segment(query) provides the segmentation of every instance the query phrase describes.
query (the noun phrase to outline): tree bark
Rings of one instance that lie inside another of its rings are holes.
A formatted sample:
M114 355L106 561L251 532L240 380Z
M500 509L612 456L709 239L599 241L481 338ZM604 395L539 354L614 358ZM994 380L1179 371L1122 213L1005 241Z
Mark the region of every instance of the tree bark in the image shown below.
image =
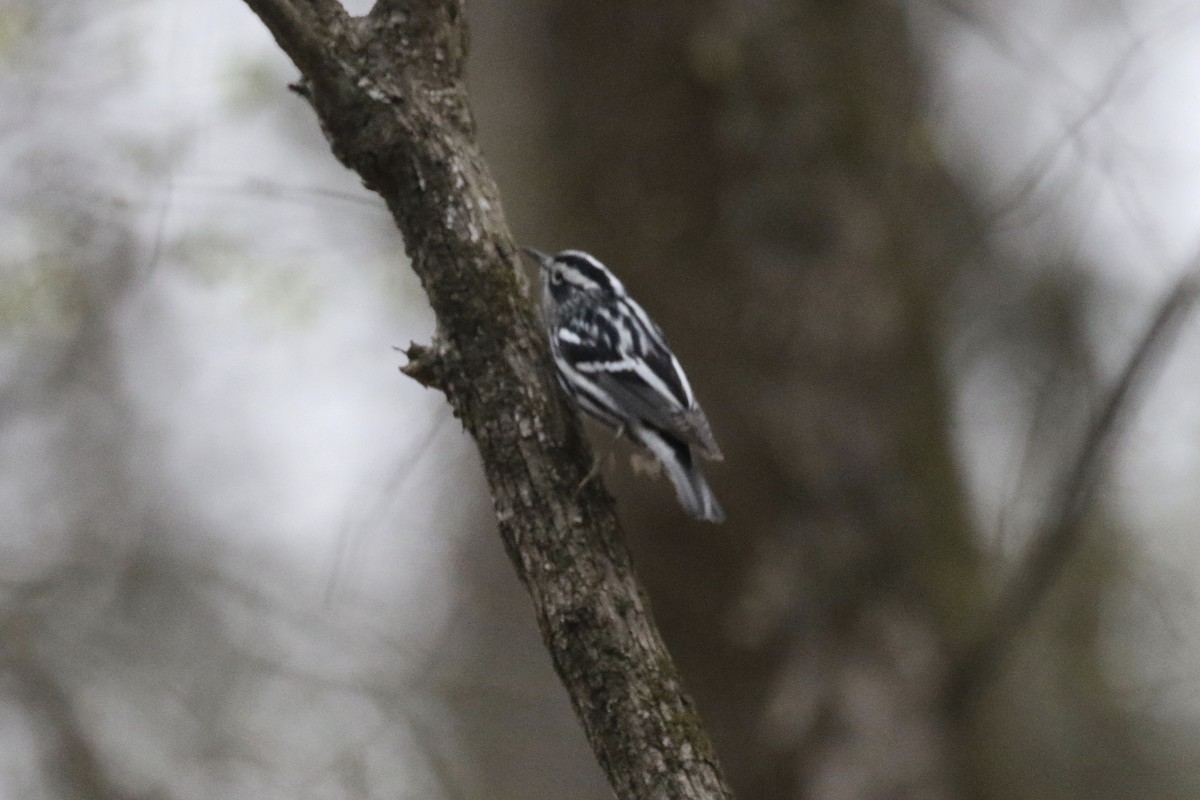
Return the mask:
M387 201L438 320L433 344L411 347L405 372L427 386L443 391L480 451L505 547L533 601L543 638L598 759L619 798L725 798L730 796L711 746L651 618L646 599L635 578L610 497L598 480L586 480L593 459L576 417L557 387L544 336L528 299L494 181L476 146L474 122L461 78L468 51L462 0L380 0L366 17L350 17L335 0L245 0L305 76L299 89L310 99L336 156Z

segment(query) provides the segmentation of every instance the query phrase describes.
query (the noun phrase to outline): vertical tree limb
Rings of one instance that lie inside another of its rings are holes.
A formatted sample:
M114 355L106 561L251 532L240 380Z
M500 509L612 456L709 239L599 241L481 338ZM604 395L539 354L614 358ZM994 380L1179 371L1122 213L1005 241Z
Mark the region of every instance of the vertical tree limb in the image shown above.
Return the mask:
M479 447L505 547L533 600L541 632L591 744L619 798L726 798L730 796L711 746L653 622L622 539L611 498L597 480L583 482L593 461L576 416L565 404L552 373L546 342L527 299L494 181L477 148L473 119L462 82L467 44L462 0L381 0L366 17L351 18L333 0L245 0L304 74L308 95L336 156L387 201L438 320L433 344L412 347L407 373L427 386L442 390Z

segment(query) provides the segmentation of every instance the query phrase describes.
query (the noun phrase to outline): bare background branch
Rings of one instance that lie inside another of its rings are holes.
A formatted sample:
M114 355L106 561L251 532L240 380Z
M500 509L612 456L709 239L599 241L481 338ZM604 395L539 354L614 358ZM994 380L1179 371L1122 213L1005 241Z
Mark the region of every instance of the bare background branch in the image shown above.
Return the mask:
M1200 291L1200 283L1193 273L1181 279L1161 304L1085 434L1070 472L1048 508L1052 518L1032 542L986 618L980 638L964 653L949 682L950 705L959 711L992 681L1018 646L1020 635L1076 556L1085 533L1084 518L1094 507L1098 491L1110 465L1113 452L1132 415L1136 413L1155 368L1168 356L1182 326L1193 316Z

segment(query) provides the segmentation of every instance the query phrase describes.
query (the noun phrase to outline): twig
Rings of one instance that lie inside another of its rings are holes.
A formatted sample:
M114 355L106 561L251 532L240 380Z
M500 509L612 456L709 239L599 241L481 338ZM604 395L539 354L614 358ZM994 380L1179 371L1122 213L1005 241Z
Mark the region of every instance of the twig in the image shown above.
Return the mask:
M950 708L959 713L999 674L1014 644L1054 586L1081 543L1085 529L1083 522L1109 463L1118 438L1135 408L1135 402L1181 327L1193 310L1200 295L1200 279L1191 273L1179 281L1160 306L1108 396L1103 408L1088 428L1057 501L1051 505L1051 517L1033 541L1010 582L1003 589L978 640L965 651L947 685Z

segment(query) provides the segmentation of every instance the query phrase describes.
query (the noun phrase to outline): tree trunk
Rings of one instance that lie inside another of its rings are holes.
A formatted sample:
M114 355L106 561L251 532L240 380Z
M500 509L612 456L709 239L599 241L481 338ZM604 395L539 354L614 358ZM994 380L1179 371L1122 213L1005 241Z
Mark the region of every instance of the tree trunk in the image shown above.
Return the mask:
M939 308L968 242L969 211L932 155L917 105L922 88L902 10L888 2L644 3L556 3L543 73L550 77L549 139L557 175L546 189L562 212L549 244L586 248L611 265L667 331L716 429L727 459L714 473L714 486L730 517L725 530L704 530L683 520L668 490L641 479L621 482L618 493L638 535L633 544L664 628L742 798L948 798L959 794L962 766L941 694L948 657L979 591L973 539L949 438L949 403L939 365Z

